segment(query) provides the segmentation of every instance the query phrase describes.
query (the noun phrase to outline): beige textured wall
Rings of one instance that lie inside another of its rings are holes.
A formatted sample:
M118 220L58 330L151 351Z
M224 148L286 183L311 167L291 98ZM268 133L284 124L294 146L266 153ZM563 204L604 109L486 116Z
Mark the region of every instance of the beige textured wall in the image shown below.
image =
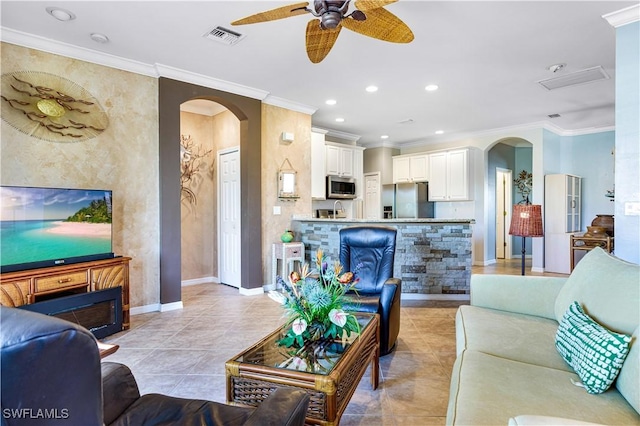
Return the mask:
M2 72L25 71L41 71L64 77L84 87L99 101L109 117L109 127L97 137L84 142L55 143L33 138L16 130L2 119L0 130L0 183L10 185L21 185L107 189L113 190L113 249L116 254L132 257L130 276L131 307L135 307L159 302L159 251L158 120L157 103L158 83L156 79L9 44L1 43Z
M0 183L10 185L23 185L96 188L114 190L114 250L117 254L132 257L130 276L131 307L137 307L159 303L159 221L158 80L153 78L9 44L1 43L2 72L31 70L51 73L70 79L86 89L99 100L109 117L109 128L96 138L76 143L53 143L29 137L1 121L0 162ZM270 283L271 243L280 241L280 235L291 226L291 217L296 214L307 214L311 211L310 182L310 147L311 115L269 105L262 105L262 181L263 235L262 239L264 283ZM239 145L240 123L230 111L213 116L210 130L215 148L211 158L215 160L215 151ZM298 172L299 199L295 202L278 200L277 195L277 172L286 157ZM210 269L201 273L217 275L217 237L213 236L206 247L203 243L197 254L183 253L183 259L198 256L202 265L210 260ZM288 145L280 143L281 132L294 132L296 141ZM216 212L215 161L210 210ZM183 279L199 278L204 275L185 271ZM273 208L281 205L282 215L273 216ZM198 211L195 216L204 217L204 212Z
M271 251L272 243L280 241L280 236L286 229L290 229L292 216L298 214L309 214L311 210L311 199L310 190L311 184L310 159L311 115L293 111L270 105L262 104L262 188L263 270L264 284L271 284ZM277 196L277 186L278 170L287 157L292 166L297 172L297 187L300 198L295 201L282 201ZM287 145L280 141L282 132L292 132L295 136L295 141ZM273 206L281 206L281 215L273 215ZM300 236L296 235L295 241L300 241Z
M240 122L231 112L225 111L213 116L209 116L185 112L181 112L181 134L190 135L196 144L201 147L201 152L212 151L204 160L197 184L191 188L196 192L197 200L196 206L182 201L182 262L181 266L182 280L188 280L213 277L218 278L217 186L217 171L216 159L218 151L239 145L240 137Z
M213 133L213 121L211 116L182 112L180 115L181 135L190 136L196 148L193 153L208 154L200 159L199 171L189 184L189 188L196 194L196 203L191 203L183 197L181 207L181 269L182 281L214 276L214 261L216 254L216 231L214 202L215 198L215 172L214 168L215 154L215 147Z

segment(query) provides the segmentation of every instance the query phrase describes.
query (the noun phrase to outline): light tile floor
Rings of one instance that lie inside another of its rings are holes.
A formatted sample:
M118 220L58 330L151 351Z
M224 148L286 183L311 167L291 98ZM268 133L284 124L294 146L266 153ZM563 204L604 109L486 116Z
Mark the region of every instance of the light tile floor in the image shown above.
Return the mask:
M205 399L225 403L225 362L280 325L283 321L281 307L266 296L241 296L237 289L217 284L201 284L182 288L184 309L162 313L156 312L132 316L130 330L111 336L104 341L120 345L119 351L104 360L124 363L130 367L138 382L141 393L161 393L179 397ZM450 375L455 356L455 315L458 305L467 302L406 300L402 302L400 332L396 352L381 358L380 386L375 392L371 389L368 371L360 383L341 420L340 425L444 425L448 399ZM474 268L473 273L521 274L519 260L498 263L486 268Z

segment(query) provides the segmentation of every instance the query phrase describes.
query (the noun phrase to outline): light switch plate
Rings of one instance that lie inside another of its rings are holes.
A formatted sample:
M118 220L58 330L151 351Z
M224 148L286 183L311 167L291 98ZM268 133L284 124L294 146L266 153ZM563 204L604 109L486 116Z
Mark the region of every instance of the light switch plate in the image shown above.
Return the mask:
M640 202L625 202L625 216L640 216Z

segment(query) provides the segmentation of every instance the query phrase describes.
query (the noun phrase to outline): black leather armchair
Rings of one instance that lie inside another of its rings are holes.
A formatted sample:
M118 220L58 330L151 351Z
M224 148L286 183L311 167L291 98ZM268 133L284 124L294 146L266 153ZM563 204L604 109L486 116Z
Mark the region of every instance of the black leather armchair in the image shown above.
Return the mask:
M394 350L400 326L401 279L392 277L394 264L396 236L396 230L392 228L364 226L344 228L340 230L340 261L344 269L348 271L357 271L356 277L360 280L354 285L357 292L348 295L354 302L346 307L363 312L378 313L380 317L380 356L386 355Z
M303 425L310 397L303 390L279 388L257 408L236 407L210 401L185 399L156 394L140 395L136 382L128 367L121 364L101 361L94 336L81 326L56 318L24 310L0 306L1 424L9 426L20 425L81 425L85 426L120 425L140 426L145 425Z

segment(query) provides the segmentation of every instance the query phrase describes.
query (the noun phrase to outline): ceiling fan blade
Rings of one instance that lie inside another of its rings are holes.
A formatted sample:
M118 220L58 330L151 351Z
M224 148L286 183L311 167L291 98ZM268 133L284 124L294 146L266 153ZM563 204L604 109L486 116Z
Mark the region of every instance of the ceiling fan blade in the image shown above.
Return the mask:
M390 4L397 2L399 0L355 0L355 8L364 12L374 9L383 7Z
M243 25L282 19L307 13L306 7L308 6L308 1L303 3L298 3L258 13L232 22L231 25Z
M339 25L334 29L323 29L321 28L319 19L313 19L307 24L306 35L306 46L308 57L312 63L319 63L328 55L338 37L342 27Z
M414 40L414 35L410 28L401 20L393 14L385 9L381 8L366 10L366 20L360 21L348 18L342 20L342 25L348 29L367 36L390 42L399 43L408 43Z

